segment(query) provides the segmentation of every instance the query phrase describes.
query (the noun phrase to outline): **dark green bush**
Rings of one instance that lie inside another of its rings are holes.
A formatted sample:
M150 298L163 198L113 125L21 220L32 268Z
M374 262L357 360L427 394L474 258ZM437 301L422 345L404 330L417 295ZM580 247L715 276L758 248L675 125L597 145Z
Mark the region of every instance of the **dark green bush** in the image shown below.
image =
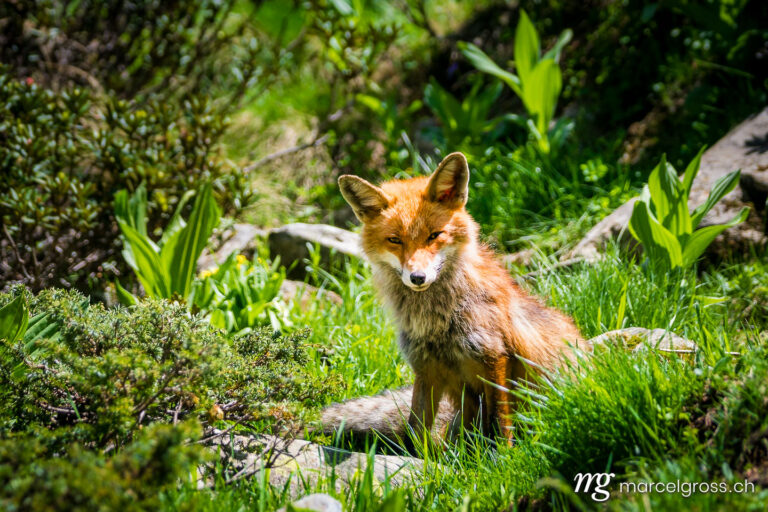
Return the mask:
M179 200L187 190L198 188L201 182L214 180L218 203L231 212L247 200L249 184L243 174L217 159L216 143L227 125L208 100L195 97L181 103L148 100L143 103L106 98L103 102L84 89L75 88L55 93L32 82L13 79L7 67L0 71L0 215L4 228L0 243L0 287L10 281L23 282L35 290L50 286L73 286L87 290L107 274L120 273L123 266L115 260L119 247L112 203L115 192L121 189L133 190L142 182L146 183L150 201L148 217L150 231L166 224Z
M330 384L317 382L307 374L306 331L284 336L262 328L231 340L201 317L190 315L182 305L149 299L129 308L106 309L100 304L92 305L78 292L50 289L35 297L21 288L16 289L29 303L30 317L46 314L46 324L55 326L46 337L27 337L13 343L0 339L0 508L65 510L84 509L151 508L159 490L173 484L202 458L200 451L187 445L200 436L200 430L223 420L235 420L257 428L286 426L297 403L317 403ZM12 299L10 294L0 295L0 308Z
M112 456L107 457L74 442L63 450L53 450L47 442L46 436L13 436L0 440L0 508L9 511L24 510L71 511L158 510L160 492L175 488L180 480L194 473L197 464L205 459L204 451L197 445L187 443L189 438L199 434L199 429L192 424L154 425L140 432L132 443Z
M0 433L29 432L55 428L55 443L82 442L93 448L118 448L130 441L138 430L153 423L195 419L206 425L219 418L255 421L274 408L296 400L315 399L323 389L309 380L302 368L307 361L303 344L306 332L282 336L267 330L258 330L231 340L200 317L189 315L182 305L160 301L146 300L130 308L107 309L100 305L91 305L78 293L59 290L47 290L30 299L30 316L48 313L47 322L57 324L57 335L32 342L26 340L0 345ZM3 305L11 297L2 295Z
M710 146L721 137L729 127L762 108L768 98L767 3L761 0L730 2L720 0L647 2L640 0L593 0L582 2L524 0L514 4L499 3L481 11L458 32L459 38L474 41L498 63L513 61L514 31L519 9L525 9L542 35L542 45L550 49L561 30L573 29L574 39L563 52L563 93L560 105L568 107L568 114L579 119L575 134L585 146L608 133L625 132L624 159L627 163L643 162L651 165L665 152L675 166L682 166L693 158L701 146ZM464 62L448 65L438 58L431 72L456 95L458 87L469 88L461 79L448 75Z
M206 0L194 2L158 0L59 1L53 0L25 1L3 2L0 6L0 61L11 65L18 78L33 77L46 86L57 87L74 84L112 91L125 98L129 98L142 91L155 90L165 95L178 89L190 92L201 92L212 83L221 82L234 75L225 71L242 53L249 54L248 44L234 49L230 43L242 32L242 26L232 22L230 15L236 0ZM241 82L249 80L254 70L251 66L239 66Z

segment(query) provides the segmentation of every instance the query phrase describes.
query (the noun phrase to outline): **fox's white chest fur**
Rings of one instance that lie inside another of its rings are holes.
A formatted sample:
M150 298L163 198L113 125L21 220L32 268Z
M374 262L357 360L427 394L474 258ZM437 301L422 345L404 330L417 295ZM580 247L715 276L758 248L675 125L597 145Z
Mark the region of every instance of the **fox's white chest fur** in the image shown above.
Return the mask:
M469 286L463 269L456 262L448 261L436 282L427 291L413 291L403 285L397 273L387 266L374 264L374 281L386 305L393 315L400 329L399 344L403 354L413 367L418 367L430 360L437 360L449 367L461 364L465 359L482 360L489 347L497 348L501 342L499 334L468 320L473 318L473 309L490 305L484 293L475 291ZM508 318L499 318L503 323Z

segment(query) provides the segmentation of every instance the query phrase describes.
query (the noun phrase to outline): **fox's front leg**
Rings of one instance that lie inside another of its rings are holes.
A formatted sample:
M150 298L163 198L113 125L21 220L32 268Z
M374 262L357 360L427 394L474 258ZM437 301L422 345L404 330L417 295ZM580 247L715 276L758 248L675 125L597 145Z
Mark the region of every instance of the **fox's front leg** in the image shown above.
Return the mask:
M417 373L415 377L412 399L411 410L408 423L417 433L421 433L423 428L427 433L431 430L444 390L444 386L433 379L428 378L424 375Z
M518 362L507 358L500 358L491 365L487 379L488 383L484 383L484 399L487 413L483 415L484 428L488 428L487 432L493 431L493 422L497 422L500 433L511 444L513 440L512 419L512 410L515 397L508 390L512 384L512 380L515 376L514 367Z

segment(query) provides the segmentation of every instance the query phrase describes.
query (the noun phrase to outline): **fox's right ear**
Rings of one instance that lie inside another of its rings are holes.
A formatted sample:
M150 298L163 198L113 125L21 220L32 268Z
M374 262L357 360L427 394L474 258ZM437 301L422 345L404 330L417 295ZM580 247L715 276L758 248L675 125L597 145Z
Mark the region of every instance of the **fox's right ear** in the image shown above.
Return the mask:
M388 206L390 199L384 191L363 179L353 175L342 175L338 181L342 195L352 208L357 218L362 222L368 221L375 217L384 209Z

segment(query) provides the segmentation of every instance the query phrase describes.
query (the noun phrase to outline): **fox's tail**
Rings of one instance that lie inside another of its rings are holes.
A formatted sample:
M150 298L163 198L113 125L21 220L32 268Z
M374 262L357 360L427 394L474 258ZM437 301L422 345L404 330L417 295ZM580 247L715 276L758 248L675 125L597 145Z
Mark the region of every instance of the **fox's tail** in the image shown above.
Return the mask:
M322 433L331 434L341 431L345 436L363 437L375 432L384 438L394 441L408 438L408 423L413 387L409 386L393 390L387 390L377 395L353 399L326 407L322 413ZM439 405L437 414L435 419L434 432L443 432L451 422L455 413L453 407L447 400L443 400Z

